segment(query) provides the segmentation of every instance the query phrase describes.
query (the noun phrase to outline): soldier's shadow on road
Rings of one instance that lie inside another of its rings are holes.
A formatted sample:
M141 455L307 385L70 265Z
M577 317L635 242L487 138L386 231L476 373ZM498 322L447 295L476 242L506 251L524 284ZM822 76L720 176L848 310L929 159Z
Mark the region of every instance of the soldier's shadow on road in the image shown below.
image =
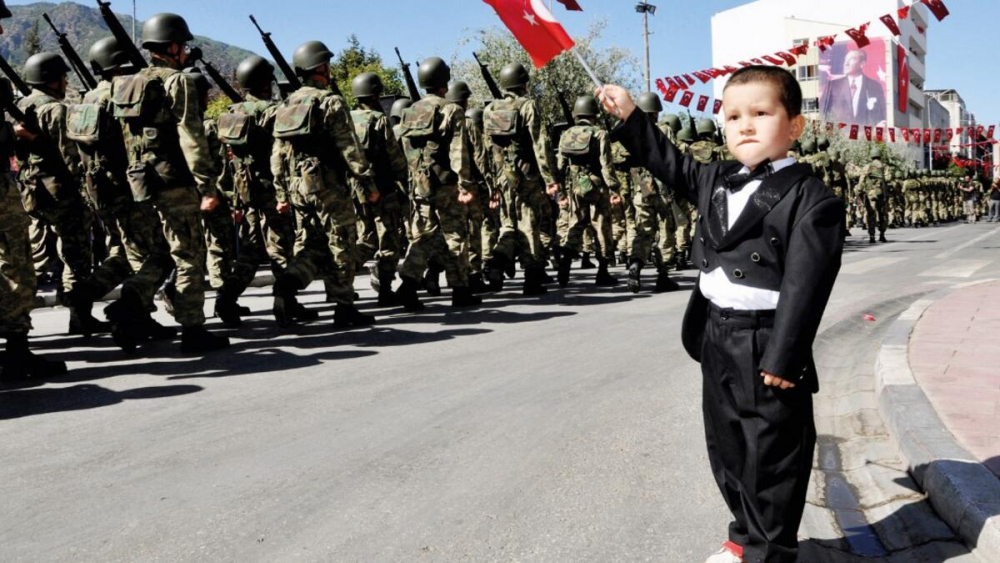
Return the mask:
M908 475L894 479L896 484L915 493L924 494L917 482L925 483L927 479L946 480L956 489L975 486L975 482L990 484L989 490L976 490L976 507L963 506L962 496L950 494L932 498L924 497L920 500L893 500L883 506L865 506L866 514L886 514L874 521L846 527L838 537L820 538L809 538L800 542L799 560L814 563L863 563L876 560L946 562L955 559L967 560L969 550L977 547L974 543L968 546L957 540L958 532L950 528L941 517L942 510L961 518L964 537L979 538L985 522L1000 515L1000 483L984 464L958 460L942 459L913 468ZM995 457L985 463L1000 467L1000 457ZM845 514L856 510L857 506L844 506ZM828 509L835 510L834 502L827 499ZM935 493L948 487L938 487Z
M202 387L195 385L174 385L136 388L123 391L115 391L93 384L82 384L69 387L53 388L16 389L0 393L0 421L58 412L86 410L114 405L129 400L146 400L181 396L202 391Z

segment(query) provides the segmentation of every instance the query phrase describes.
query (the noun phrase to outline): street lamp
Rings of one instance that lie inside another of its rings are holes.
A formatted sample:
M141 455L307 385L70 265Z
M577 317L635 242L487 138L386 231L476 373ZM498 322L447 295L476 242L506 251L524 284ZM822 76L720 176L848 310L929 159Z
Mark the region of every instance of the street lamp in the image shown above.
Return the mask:
M655 15L656 10L656 6L644 1L640 1L635 8L637 13L643 14L643 32L645 52L645 71L646 91L651 91L650 62L649 40L648 19L649 15Z

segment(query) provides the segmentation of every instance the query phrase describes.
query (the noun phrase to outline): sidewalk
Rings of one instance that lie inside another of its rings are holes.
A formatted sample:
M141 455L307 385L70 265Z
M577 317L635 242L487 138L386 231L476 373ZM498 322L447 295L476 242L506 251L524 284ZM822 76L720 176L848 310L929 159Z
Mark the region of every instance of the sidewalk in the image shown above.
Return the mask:
M1000 477L1000 281L957 290L937 301L927 309L914 328L909 344L909 362L915 378L948 429L962 446Z

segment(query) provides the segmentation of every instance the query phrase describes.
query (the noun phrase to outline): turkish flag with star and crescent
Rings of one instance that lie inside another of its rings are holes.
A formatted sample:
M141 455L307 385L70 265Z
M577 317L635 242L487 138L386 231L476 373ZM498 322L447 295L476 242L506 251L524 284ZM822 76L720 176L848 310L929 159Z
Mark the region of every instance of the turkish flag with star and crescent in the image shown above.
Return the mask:
M506 26L531 57L536 68L541 68L558 55L574 47L575 43L557 21L545 5L544 0L482 0L493 8Z

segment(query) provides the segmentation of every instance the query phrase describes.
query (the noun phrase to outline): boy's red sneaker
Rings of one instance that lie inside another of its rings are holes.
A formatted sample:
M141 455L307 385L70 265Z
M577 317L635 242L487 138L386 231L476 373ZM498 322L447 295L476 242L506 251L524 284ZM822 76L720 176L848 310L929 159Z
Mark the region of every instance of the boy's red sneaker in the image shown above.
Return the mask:
M708 558L705 563L742 563L742 556L743 550L741 546L730 541L726 541L720 550Z

